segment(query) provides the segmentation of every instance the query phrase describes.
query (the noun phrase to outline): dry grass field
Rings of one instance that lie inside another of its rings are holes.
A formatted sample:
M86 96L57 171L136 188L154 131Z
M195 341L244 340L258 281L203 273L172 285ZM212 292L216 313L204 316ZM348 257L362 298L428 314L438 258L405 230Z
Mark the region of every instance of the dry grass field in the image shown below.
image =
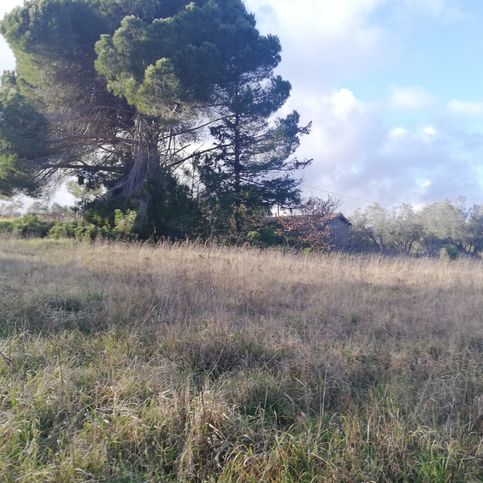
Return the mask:
M475 482L483 480L483 263L477 262L286 254L278 252L182 245L147 246L112 244L76 244L72 242L2 240L0 248L0 482L132 481L373 482Z

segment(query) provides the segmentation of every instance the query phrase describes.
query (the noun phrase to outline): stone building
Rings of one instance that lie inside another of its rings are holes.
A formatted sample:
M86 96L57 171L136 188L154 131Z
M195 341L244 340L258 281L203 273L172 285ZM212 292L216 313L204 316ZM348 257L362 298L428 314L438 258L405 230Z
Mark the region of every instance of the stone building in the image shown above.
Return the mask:
M325 220L324 225L328 230L331 243L336 249L346 249L349 245L350 241L352 224L342 213L335 213Z

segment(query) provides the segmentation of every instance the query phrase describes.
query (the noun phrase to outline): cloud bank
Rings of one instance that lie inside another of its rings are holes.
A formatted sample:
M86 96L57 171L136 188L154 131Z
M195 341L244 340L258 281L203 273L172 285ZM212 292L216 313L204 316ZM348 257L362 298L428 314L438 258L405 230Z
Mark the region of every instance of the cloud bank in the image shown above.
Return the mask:
M365 204L352 198L372 200L389 205L404 203L420 204L463 195L473 202L483 202L483 171L481 161L483 157L483 135L466 123L461 128L460 117L483 116L483 102L443 101L422 85L387 86L376 101L368 102L357 98L356 90L340 87L349 79L378 76L378 71L402 60L401 50L404 40L392 27L392 23L378 21L383 13L385 19L449 21L461 18L462 13L453 2L438 0L308 0L247 0L247 7L255 12L262 31L279 34L284 48L281 73L293 83L293 92L288 108L297 108L305 120L314 122L312 132L303 142L299 155L315 159L303 176L306 194L323 195L323 191L315 191L312 187L348 195L342 208L350 211Z

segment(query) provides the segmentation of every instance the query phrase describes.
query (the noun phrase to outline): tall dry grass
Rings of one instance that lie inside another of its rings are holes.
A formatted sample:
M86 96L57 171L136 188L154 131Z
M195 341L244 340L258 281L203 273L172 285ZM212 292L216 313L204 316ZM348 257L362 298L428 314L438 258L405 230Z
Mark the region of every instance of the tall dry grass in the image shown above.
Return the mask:
M0 244L0 481L476 481L482 480L483 393L483 264L478 262L401 259L339 255L296 255L279 252L186 245L86 245L69 242L2 240Z

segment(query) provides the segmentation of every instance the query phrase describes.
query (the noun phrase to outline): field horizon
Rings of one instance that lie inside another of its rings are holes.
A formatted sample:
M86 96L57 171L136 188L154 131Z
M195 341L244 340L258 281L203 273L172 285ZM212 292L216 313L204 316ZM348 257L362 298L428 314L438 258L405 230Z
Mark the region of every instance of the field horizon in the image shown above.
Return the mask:
M50 481L268 481L343 482L368 481L475 482L483 480L483 261L464 259L454 261L339 254L296 254L279 251L182 244L77 243L72 241L0 239L0 481Z

